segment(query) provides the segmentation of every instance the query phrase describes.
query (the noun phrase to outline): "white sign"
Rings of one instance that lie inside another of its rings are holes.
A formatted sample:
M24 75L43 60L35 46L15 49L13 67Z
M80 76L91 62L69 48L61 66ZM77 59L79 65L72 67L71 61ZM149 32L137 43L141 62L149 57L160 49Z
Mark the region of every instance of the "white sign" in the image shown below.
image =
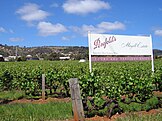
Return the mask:
M92 66L91 59L91 55L151 55L152 65L152 72L154 72L154 63L153 58L152 43L152 39L150 35L149 37L143 36L132 36L118 35L100 34L91 34L89 31L88 35L89 45L89 68L91 73L92 71Z
M90 49L91 55L152 55L152 41L151 36L147 37L148 36L132 36L118 35L100 34L93 34L89 33L88 36Z

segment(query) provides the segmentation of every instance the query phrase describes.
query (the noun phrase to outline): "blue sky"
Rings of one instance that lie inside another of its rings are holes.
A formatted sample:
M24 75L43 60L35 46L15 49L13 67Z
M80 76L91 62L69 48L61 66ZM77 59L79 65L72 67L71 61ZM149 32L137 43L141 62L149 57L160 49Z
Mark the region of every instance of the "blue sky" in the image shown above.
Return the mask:
M37 46L88 46L87 32L90 31L94 33L116 34L123 35L152 35L153 43L153 49L162 49L162 0L0 0L0 44L15 45L30 47Z

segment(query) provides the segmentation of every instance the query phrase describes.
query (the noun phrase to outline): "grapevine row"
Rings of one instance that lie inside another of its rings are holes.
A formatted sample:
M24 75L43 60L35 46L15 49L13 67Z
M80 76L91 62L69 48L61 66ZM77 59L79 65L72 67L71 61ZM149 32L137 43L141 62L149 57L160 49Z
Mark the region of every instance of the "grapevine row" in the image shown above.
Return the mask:
M41 79L42 74L46 74L46 95L52 95L64 97L70 97L69 90L69 86L68 79L73 78L78 78L80 84L85 110L89 111L96 108L97 110L103 106L104 107L114 103L114 107L118 107L121 110L118 105L119 101L127 103L130 102L136 102L141 103L145 102L153 97L153 91L162 91L162 60L155 60L155 70L154 74L151 70L151 64L149 61L145 62L124 62L120 63L116 62L112 63L98 63L96 62L92 64L93 69L92 73L89 73L88 63L79 63L76 61L63 61L65 62L57 61L38 61L20 62L0 63L0 87L1 91L8 90L13 90L13 89L25 91L26 95L41 96ZM88 100L93 108L88 108Z

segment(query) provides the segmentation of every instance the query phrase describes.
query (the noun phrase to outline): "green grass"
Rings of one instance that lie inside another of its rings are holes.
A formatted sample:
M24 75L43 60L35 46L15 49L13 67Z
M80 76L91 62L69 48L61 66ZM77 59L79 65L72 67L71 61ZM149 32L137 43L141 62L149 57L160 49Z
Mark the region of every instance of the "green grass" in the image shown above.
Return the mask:
M132 114L127 114L127 116L122 118L117 118L117 120L115 121L162 121L162 109L159 113L155 114L146 114L142 115Z
M39 99L42 97L40 96L35 96L29 95L25 95L25 92L23 91L14 90L10 91L0 91L0 100L17 100L22 98L31 99Z
M19 99L25 96L25 93L22 91L18 91L14 90L12 91L0 91L0 100L14 100Z
M71 103L53 102L49 102L51 103L43 104L16 104L0 105L0 121L38 121L61 120L72 118L72 108Z
M122 108L124 112L130 112L139 111L143 111L159 108L158 106L157 108L158 102L159 104L157 97L153 96L153 97L149 99L143 104L138 103L134 102L133 102L129 104L125 104L121 102L119 102L120 107Z

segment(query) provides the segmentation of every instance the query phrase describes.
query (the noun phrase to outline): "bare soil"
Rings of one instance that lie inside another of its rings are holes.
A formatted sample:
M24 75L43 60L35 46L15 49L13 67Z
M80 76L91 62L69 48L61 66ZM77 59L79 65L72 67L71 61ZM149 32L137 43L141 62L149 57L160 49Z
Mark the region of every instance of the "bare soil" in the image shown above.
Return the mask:
M106 116L104 117L97 116L90 118L85 119L88 121L114 121L118 118L123 118L131 114L136 114L140 116L141 114L141 116L144 115L150 115L155 114L162 113L162 109L153 109L147 112L146 111L132 112L128 114L128 113L117 114L112 116L111 119L107 118Z
M26 103L39 104L44 104L50 102L69 102L72 100L69 98L48 98L44 100L42 99L35 100L33 99L24 99L14 100L10 102L9 103L9 104L18 103Z
M162 97L162 92L158 91L153 91L153 94L158 97Z

